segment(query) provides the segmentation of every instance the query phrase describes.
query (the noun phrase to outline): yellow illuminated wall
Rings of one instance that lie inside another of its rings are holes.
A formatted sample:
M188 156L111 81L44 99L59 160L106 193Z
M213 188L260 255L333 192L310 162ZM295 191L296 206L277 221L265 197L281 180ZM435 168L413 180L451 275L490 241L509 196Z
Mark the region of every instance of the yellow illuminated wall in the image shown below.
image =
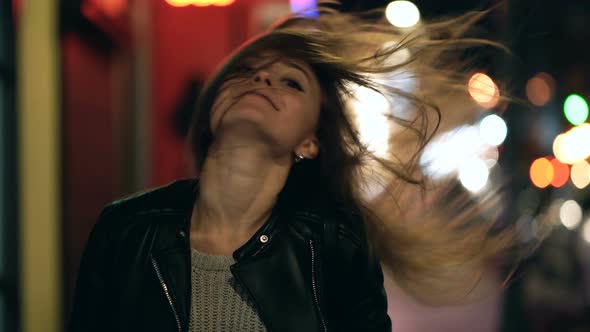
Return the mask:
M20 271L22 331L27 332L39 331L50 332L62 331L62 323L60 239L60 164L58 78L57 0L23 0L17 27L18 97L18 136L20 204L19 208L20 250L21 254Z

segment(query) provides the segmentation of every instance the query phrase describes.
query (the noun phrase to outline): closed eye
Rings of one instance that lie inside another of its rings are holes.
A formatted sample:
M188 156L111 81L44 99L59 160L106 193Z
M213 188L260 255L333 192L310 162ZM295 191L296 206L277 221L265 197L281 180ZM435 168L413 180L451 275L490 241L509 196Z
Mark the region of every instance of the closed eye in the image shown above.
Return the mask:
M254 69L251 67L246 65L242 65L238 67L237 67L235 71L235 73L240 74L247 74L252 73Z
M287 79L284 80L289 87L293 88L302 92L304 91L304 90L300 84L295 80L287 78Z

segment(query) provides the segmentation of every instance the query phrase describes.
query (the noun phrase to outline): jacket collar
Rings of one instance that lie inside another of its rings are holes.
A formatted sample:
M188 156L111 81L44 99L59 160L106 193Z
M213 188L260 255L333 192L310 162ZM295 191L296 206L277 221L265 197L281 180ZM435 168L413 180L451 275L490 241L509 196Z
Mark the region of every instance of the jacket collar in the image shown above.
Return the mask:
M234 275L241 283L258 307L261 318L270 331L318 331L319 318L313 298L308 294L308 281L302 271L309 271L312 258L301 260L287 232L282 232L283 224L294 221L291 207L280 198L265 224L243 245L234 252L233 256L237 262L231 268ZM177 310L182 326L188 326L190 311L191 278L189 240L190 223L192 210L199 193L198 179L182 181L174 191L174 195L167 196L174 201L175 221L179 222L172 228L177 230L173 239L165 235L167 245L153 253L172 300L174 308ZM168 220L169 216L163 216ZM283 314L289 311L289 315Z
M278 227L280 220L281 211L278 206L273 209L270 216L263 226L243 245L234 252L233 255L234 259L238 262L248 257L255 256L273 243L277 234Z
M233 256L236 261L240 261L249 257L257 255L261 252L273 242L280 222L286 216L287 210L279 200L273 209L268 219L249 240L238 249L234 251ZM181 210L184 217L180 232L184 232L187 237L190 233L191 219L193 208L200 191L198 179L179 180L179 185L184 187L180 190L185 192L186 200L180 201L178 206Z

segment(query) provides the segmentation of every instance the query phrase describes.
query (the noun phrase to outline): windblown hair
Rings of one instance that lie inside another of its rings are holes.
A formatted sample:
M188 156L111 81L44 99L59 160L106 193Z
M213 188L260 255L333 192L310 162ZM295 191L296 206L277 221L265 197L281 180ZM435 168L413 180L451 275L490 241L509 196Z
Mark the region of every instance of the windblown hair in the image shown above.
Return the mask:
M512 232L493 230L496 217L485 212L498 202L490 199L477 202L465 193L458 193L452 182L435 186L423 175L418 164L420 154L441 124L449 126L471 120L472 114L444 108L453 100L469 103L466 94L466 83L473 63L463 58L464 51L476 47L503 47L497 43L471 36L472 28L487 12L472 12L456 18L422 24L410 30L396 28L384 20L382 10L358 14L345 14L333 9L333 1L320 4L318 18L295 14L272 26L270 30L248 42L229 57L203 91L191 128L189 139L195 167L200 170L214 139L210 126L210 111L223 81L240 75L243 62L270 51L277 56L306 61L313 70L321 86L321 107L316 135L320 143L320 152L316 159L294 164L281 196L294 204L329 201L348 206L362 215L372 247L379 256L386 271L402 288L425 303L460 302L477 280L477 276L497 255L505 252L514 242ZM375 154L361 139L353 115L348 106L359 86L374 90L389 99L392 112L388 116L397 133L390 138L391 152L386 156ZM393 73L408 75L418 82L417 88L410 92L383 82ZM378 194L367 197L367 186L379 186ZM403 102L404 116L398 112Z

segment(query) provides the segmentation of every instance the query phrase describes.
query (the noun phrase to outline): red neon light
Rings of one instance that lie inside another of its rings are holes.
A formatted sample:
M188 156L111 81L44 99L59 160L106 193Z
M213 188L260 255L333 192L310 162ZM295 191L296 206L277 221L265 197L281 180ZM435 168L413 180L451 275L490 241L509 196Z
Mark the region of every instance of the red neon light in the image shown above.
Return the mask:
M172 6L177 7L184 7L190 5L199 6L197 7L212 6L227 6L233 3L236 0L166 0L167 3Z

